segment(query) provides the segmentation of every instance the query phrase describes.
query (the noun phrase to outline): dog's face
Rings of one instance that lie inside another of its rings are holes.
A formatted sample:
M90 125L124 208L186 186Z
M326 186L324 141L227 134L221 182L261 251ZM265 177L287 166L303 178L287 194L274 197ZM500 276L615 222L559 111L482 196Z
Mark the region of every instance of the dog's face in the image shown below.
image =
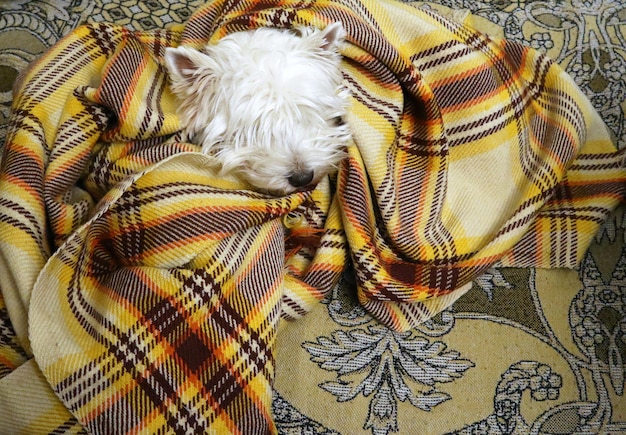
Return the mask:
M334 23L322 31L309 28L298 29L298 32L264 28L252 31L235 33L222 38L217 44L208 46L201 52L185 47L167 49L165 59L172 83L172 89L180 101L179 114L189 137L202 146L203 151L214 156L225 172L235 172L256 189L275 194L284 194L313 185L334 169L345 155L344 150L351 134L344 120L348 104L348 94L342 87L342 77L339 67L341 58L336 48L342 41L345 33L340 23Z

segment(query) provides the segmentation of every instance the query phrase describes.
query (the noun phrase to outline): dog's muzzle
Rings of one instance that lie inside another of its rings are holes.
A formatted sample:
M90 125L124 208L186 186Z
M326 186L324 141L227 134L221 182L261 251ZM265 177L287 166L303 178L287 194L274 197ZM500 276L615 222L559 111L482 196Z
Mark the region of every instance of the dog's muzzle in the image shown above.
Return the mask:
M314 177L314 171L306 171L292 174L288 177L288 181L292 186L297 188L304 187L311 183Z

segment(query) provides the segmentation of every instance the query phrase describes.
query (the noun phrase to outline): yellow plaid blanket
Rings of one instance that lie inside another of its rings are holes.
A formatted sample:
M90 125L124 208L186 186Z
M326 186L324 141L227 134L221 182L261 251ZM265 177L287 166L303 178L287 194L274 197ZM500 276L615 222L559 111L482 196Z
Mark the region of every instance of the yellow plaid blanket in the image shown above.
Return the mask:
M0 174L0 288L15 331L0 331L0 432L189 433L275 433L270 407L278 317L298 318L335 286L351 259L361 304L387 326L403 330L434 315L464 293L472 279L491 266L575 267L604 217L625 195L624 153L617 153L604 125L569 77L542 54L509 41L494 39L434 13L387 0L285 1L277 2L215 0L198 10L184 27L140 34L107 24L83 26L62 40L29 70L17 91ZM198 47L232 32L263 26L324 25L341 20L348 33L342 68L353 99L349 119L355 138L336 180L325 180L315 190L274 199L247 190L237 181L216 177L194 145L178 141L180 127L162 63L165 47L182 44Z

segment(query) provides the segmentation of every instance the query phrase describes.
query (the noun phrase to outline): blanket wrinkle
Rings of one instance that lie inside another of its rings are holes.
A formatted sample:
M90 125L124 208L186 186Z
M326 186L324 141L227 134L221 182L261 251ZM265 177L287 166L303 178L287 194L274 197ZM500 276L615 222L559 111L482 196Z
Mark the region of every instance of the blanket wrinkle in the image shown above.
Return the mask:
M441 312L470 288L474 278L492 266L576 267L605 216L626 196L625 152L616 150L604 124L570 78L546 56L520 44L488 36L428 10L386 0L285 1L281 2L212 0L197 10L185 26L154 32L135 32L110 24L83 25L65 37L32 66L17 89L0 175L0 286L22 356L10 355L18 366L0 387L0 396L9 403L22 403L21 390L40 398L36 404L49 431L74 418L90 433L165 432L276 433L270 406L274 373L274 346L279 319L301 318L336 286L351 262L360 304L387 327L404 331ZM164 48L181 44L198 47L231 33L260 27L322 26L341 20L349 35L342 50L344 79L352 95L348 120L355 138L335 179L325 179L313 190L276 198L253 192L238 179L220 176L209 158L183 139L163 62ZM21 389L2 387L30 377Z

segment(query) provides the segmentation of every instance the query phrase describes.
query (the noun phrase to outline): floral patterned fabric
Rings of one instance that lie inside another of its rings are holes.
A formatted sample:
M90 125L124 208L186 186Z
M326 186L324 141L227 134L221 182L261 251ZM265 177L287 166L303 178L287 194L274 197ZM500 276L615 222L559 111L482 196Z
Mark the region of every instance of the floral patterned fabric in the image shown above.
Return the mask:
M626 250L624 246L626 218L622 207L605 223L578 271L504 268L490 271L476 280L470 292L431 321L402 334L381 326L354 301L354 288L349 275L327 300L302 319L280 326L273 412L279 433L408 433L626 433L626 402L624 392L626 345ZM624 114L626 87L626 8L617 1L497 2L446 0L421 6L443 10L441 6L469 9L476 16L476 27L487 32L501 32L506 37L546 52L569 72L605 120L621 150L626 146ZM0 59L2 116L7 117L12 83L26 63L82 21L112 21L134 28L154 28L185 21L199 2L135 1L91 2L79 1L16 1L0 3ZM20 366L25 358L17 346L4 365ZM5 310L0 312L0 326L3 338L11 336ZM71 419L58 432L80 430ZM33 405L24 397L23 410ZM0 420L9 411L0 409ZM9 410L19 414L19 407ZM462 12L452 12L462 18Z

